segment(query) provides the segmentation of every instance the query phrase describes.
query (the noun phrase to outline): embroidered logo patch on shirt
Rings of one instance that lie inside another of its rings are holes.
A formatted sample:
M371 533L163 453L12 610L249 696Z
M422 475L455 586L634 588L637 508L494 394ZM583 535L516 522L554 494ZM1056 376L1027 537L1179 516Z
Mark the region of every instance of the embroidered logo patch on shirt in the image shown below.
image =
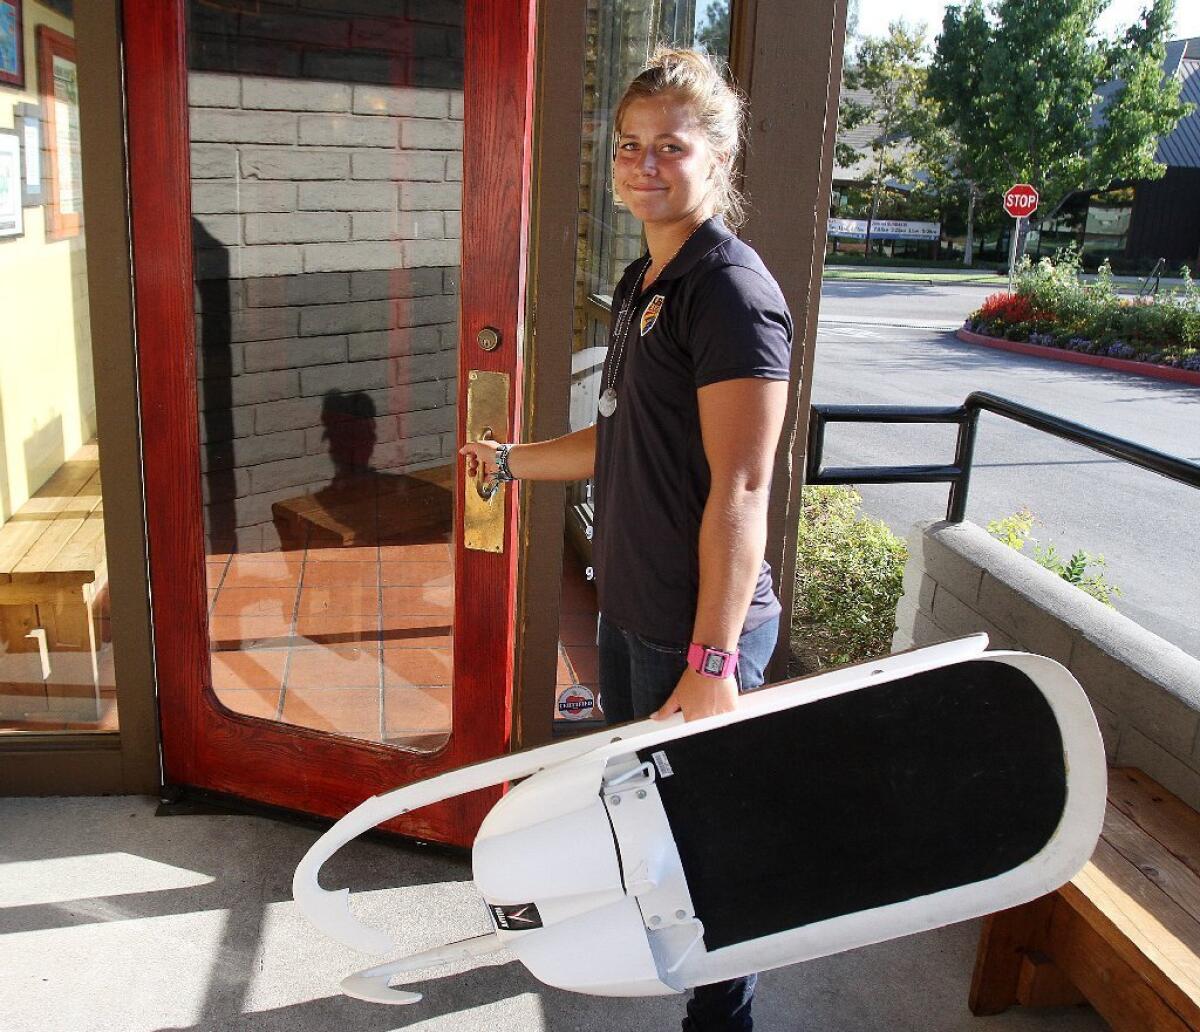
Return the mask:
M644 337L654 327L661 312L665 299L665 295L655 295L648 304L641 317L640 324L640 335Z

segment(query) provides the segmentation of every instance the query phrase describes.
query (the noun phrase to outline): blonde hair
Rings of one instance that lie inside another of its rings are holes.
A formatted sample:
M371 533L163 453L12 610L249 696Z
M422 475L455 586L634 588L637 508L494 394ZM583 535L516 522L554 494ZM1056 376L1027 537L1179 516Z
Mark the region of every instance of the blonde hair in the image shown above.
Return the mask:
M667 93L675 94L692 109L716 156L715 210L731 228L738 228L745 220L745 201L735 182L735 164L742 136L745 106L742 96L728 83L714 59L706 51L658 45L651 57L648 66L629 84L617 107L614 122L614 156L624 114L630 102Z

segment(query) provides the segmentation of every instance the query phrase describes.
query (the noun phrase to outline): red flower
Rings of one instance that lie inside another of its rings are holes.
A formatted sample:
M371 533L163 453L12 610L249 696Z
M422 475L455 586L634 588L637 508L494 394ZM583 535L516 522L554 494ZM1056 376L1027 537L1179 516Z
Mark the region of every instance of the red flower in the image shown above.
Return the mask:
M973 316L976 322L1001 322L1012 324L1039 321L1053 321L1053 314L1035 309L1029 299L1020 294L1004 291L989 296Z

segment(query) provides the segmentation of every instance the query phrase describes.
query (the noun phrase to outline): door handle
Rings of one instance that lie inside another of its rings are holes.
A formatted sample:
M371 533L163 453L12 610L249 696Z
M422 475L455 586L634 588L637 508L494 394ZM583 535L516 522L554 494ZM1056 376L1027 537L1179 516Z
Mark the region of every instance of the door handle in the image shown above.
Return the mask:
M478 463L474 480L475 489L480 498L489 503L501 488L501 484L492 476L485 474L483 463ZM490 426L485 428L477 440L482 441L492 441L497 440Z
M484 477L481 462L476 477L468 476L465 484L463 514L464 543L467 549L497 553L504 552L505 530L505 498L504 485ZM472 370L468 373L466 426L466 441L494 440L507 441L509 434L509 377L506 373Z

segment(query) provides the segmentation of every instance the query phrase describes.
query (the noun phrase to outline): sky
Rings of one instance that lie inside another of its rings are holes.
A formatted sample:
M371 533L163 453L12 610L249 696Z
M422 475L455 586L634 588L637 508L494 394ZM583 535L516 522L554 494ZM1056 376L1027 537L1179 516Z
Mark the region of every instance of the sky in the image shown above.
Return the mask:
M924 21L927 26L927 37L931 42L940 30L944 10L947 5L945 0L906 0L898 5L895 0L860 0L859 13L859 34L866 36L878 36L886 33L889 21L895 18L899 8L905 20L911 24ZM1102 32L1111 34L1133 22L1148 0L1113 0L1098 24ZM1176 0L1174 31L1170 38L1187 38L1200 36L1200 0Z

